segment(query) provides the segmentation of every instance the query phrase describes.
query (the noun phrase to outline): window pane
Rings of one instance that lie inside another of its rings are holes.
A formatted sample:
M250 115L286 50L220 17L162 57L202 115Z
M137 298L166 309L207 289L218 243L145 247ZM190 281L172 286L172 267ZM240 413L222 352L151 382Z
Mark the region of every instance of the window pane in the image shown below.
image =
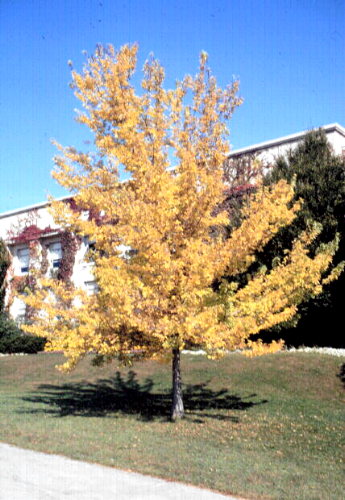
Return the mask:
M18 249L17 254L18 259L19 263L20 271L23 273L25 273L29 271L29 258L30 260L29 252L29 248L21 248L23 249Z
M61 259L62 253L61 243L59 242L57 242L49 245L49 249L50 255L52 259Z
M88 295L92 295L96 293L97 293L98 289L98 285L97 285L96 281L88 281L84 283L86 290L88 294Z
M50 259L52 263L52 267L55 269L60 267L62 255L62 249L60 241L49 245L49 253Z
M18 325L23 324L25 323L26 315L26 304L22 300L18 300L16 303L15 320Z

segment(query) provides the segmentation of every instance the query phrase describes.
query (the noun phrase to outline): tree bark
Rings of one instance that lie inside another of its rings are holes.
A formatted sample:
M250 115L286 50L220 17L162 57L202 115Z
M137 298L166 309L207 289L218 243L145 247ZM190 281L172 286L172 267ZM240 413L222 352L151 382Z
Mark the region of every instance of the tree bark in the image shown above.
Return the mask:
M178 420L184 417L184 410L183 399L181 378L180 363L180 350L177 348L173 349L172 370L172 384L173 388L172 395L172 403L171 420L174 421Z

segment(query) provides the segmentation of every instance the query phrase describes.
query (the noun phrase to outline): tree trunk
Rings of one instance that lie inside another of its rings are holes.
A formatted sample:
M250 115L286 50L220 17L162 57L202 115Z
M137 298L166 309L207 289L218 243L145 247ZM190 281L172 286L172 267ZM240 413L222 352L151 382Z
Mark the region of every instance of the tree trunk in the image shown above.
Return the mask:
M172 370L172 384L173 388L172 397L172 407L171 418L173 422L184 417L184 412L183 399L181 379L180 364L180 350L177 348L173 349Z

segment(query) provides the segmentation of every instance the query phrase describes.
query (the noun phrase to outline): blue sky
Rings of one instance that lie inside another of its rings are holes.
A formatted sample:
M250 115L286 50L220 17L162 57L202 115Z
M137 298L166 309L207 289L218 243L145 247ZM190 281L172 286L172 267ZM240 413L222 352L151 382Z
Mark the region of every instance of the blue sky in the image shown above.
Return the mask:
M339 0L75 0L0 0L0 213L45 200L48 193L59 197L66 193L50 178L55 150L49 140L53 138L64 145L82 146L88 137L88 131L74 121L74 109L80 106L69 87L70 71L67 62L72 59L75 69L80 70L85 59L84 50L92 54L97 43L112 43L116 48L128 42L139 42L139 69L150 52L155 54L166 68L167 86L171 86L175 79L196 71L200 50L209 52L209 63L220 84L224 86L236 77L241 81L240 94L245 100L229 124L231 143L235 149L288 134L334 122L345 125L344 91L345 87L345 0Z

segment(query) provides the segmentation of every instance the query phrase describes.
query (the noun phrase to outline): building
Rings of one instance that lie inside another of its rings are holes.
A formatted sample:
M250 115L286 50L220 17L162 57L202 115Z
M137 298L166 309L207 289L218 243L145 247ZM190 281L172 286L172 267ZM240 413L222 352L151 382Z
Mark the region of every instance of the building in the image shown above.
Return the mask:
M20 322L28 319L27 314L28 312L23 301L13 295L14 290L24 291L26 286L30 286L30 269L41 271L44 276L60 276L65 279L69 279L78 287L82 287L92 294L97 287L92 272L92 262L87 262L86 255L92 245L87 238L79 239L57 226L48 210L49 202L44 202L34 205L0 214L0 237L5 241L12 256L12 260L7 277L8 286L6 297L6 302L11 316ZM70 197L62 198L68 203ZM88 215L81 213L81 217Z
M83 288L90 294L95 292L97 288L92 272L92 263L85 257L93 244L87 238L79 239L57 226L48 210L49 202L44 202L0 214L0 237L5 241L12 256L12 262L8 272L6 302L10 313L18 322L28 320L28 312L23 301L14 295L14 291L24 291L26 286L30 285L30 270L34 268L46 276L56 276L62 279L71 280L75 286ZM263 164L269 166L277 157L285 154L296 146L303 138L308 131L305 131L235 150L229 155L229 162L245 158L259 158ZM326 134L328 140L336 154L345 156L345 129L337 123L322 127ZM71 202L70 196L62 199L67 203ZM88 217L88 213L81 212L80 217Z
M252 155L257 157L265 164L271 164L280 156L284 156L289 150L294 149L297 145L310 130L305 131L285 136L256 144L243 148L232 151L230 155L231 160L248 155ZM325 133L328 141L332 147L336 155L341 155L345 156L345 128L336 123L334 123L321 127Z

